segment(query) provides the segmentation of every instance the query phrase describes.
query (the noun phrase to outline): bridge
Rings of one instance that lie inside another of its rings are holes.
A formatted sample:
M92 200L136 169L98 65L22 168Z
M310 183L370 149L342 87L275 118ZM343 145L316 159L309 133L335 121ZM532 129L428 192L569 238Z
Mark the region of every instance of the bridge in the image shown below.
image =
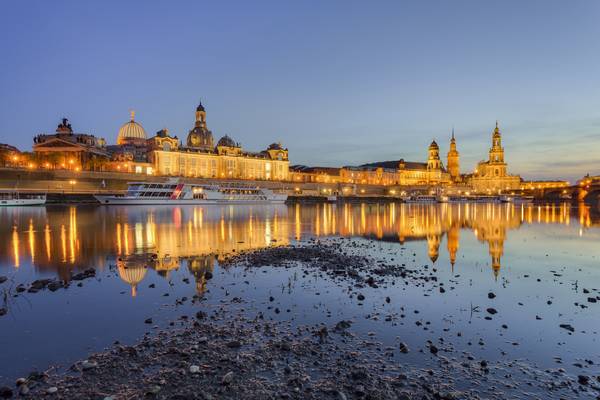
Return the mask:
M531 189L524 189L523 194L533 196L537 199L552 200L566 200L570 198L571 201L583 202L596 204L600 202L600 176L590 177L588 176L583 178L574 185L563 187L537 188Z

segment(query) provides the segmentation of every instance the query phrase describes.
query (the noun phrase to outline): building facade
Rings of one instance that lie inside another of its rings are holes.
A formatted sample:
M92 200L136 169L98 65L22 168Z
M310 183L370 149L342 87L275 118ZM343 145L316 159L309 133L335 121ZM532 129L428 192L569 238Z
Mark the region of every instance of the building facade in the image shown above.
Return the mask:
M444 167L439 155L439 147L435 140L429 145L427 162L408 162L403 159L395 161L388 161L365 164L358 167L343 167L340 172L340 178L343 183L372 184L383 185L418 186L444 185L450 183L450 175Z
M521 186L521 180L520 176L513 175L509 175L507 171L507 164L504 157L504 149L502 146L502 140L501 133L498 126L498 121L492 135L492 145L489 151L489 156L488 160L479 162L474 172L469 181L470 186L477 192L497 192L515 190L519 190Z
M78 170L82 169L91 170L101 170L104 163L109 160L109 154L106 148L106 144L105 140L90 134L78 133L74 132L67 118L63 118L61 122L58 126L54 134L40 134L34 137L33 151L37 160L41 163L50 165L54 168L60 168Z
M148 161L157 175L203 178L285 181L290 180L288 150L278 143L271 143L266 150L258 152L250 152L243 149L240 144L227 135L223 136L215 146L213 136L206 123L206 113L204 105L200 104L196 109L196 119L195 124L188 134L185 146L181 146L177 140L169 136L166 130L161 131L154 137L148 140Z

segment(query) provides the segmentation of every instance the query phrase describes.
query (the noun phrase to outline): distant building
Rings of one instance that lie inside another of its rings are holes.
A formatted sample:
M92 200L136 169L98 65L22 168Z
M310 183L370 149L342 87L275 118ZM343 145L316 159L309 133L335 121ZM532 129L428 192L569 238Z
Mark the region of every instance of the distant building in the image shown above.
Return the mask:
M18 164L20 157L21 152L14 146L6 144L0 143L0 165L4 167L9 166L14 166Z
M402 159L395 161L376 162L362 165L357 167L343 167L340 172L340 180L345 183L388 185L403 185L407 186L436 185L446 184L450 182L450 175L445 169L439 156L439 145L433 140L428 149L428 157L427 162L407 162Z
M303 165L294 165L290 167L290 179L294 182L302 182L307 183L311 182L320 183L340 183L340 168L330 167L310 167Z
M50 164L55 168L98 170L102 168L103 163L109 159L109 155L106 149L106 145L105 140L90 134L80 133L75 134L67 118L63 118L61 123L58 126L54 134L40 134L34 137L33 150L38 160Z
M452 133L450 144L450 149L447 154L447 168L452 182L458 182L461 180L460 169L460 156L457 150L456 142L454 134L454 127Z
M109 153L111 162L106 164L106 169L114 171L153 174L153 168L148 162L148 152L149 150L146 132L142 125L135 120L135 112L131 111L129 121L121 126L118 133L116 145L106 146Z
M519 190L521 185L521 180L520 176L513 175L509 175L507 171L507 164L504 158L504 148L502 147L501 134L498 125L496 121L496 126L493 132L492 139L492 146L489 151L489 157L488 161L483 161L479 162L476 169L468 182L473 189L478 192L497 192L509 190Z
M282 181L289 180L289 167L288 150L278 143L274 143L268 146L266 150L258 152L250 152L242 149L240 144L227 135L223 136L215 146L212 133L207 127L206 120L206 112L204 106L200 103L196 109L196 120L193 128L188 134L186 147L181 147L176 140L168 135L168 131L162 131L154 137L148 140L150 148L148 152L148 159L157 175L208 178L245 179L252 180L273 180Z

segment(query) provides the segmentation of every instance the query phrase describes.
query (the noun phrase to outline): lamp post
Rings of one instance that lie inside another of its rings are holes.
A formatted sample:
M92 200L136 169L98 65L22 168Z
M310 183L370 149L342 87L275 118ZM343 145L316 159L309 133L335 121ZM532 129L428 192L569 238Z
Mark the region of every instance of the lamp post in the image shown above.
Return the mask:
M74 191L74 187L76 183L76 181L74 180L69 180L69 184L71 185L72 191L73 193Z

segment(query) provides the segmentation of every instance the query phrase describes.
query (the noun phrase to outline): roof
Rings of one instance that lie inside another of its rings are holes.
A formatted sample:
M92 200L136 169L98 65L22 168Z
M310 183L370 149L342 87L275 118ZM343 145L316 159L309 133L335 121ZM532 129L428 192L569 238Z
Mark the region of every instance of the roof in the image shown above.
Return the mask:
M358 167L365 167L367 168L372 167L376 168L380 167L386 169L398 169L401 162L403 162L405 166L405 169L418 170L423 170L427 169L427 163L405 161L402 159L399 160L389 161L375 162L361 165Z
M128 139L139 139L146 140L147 136L145 131L143 127L132 119L120 127L117 140L117 144L121 144Z
M332 167L311 167L303 165L293 165L289 167L290 171L294 172L311 173L324 173L330 175L340 175L340 168Z
M20 152L17 147L8 144L0 143L0 151L3 151L18 152L16 153Z

